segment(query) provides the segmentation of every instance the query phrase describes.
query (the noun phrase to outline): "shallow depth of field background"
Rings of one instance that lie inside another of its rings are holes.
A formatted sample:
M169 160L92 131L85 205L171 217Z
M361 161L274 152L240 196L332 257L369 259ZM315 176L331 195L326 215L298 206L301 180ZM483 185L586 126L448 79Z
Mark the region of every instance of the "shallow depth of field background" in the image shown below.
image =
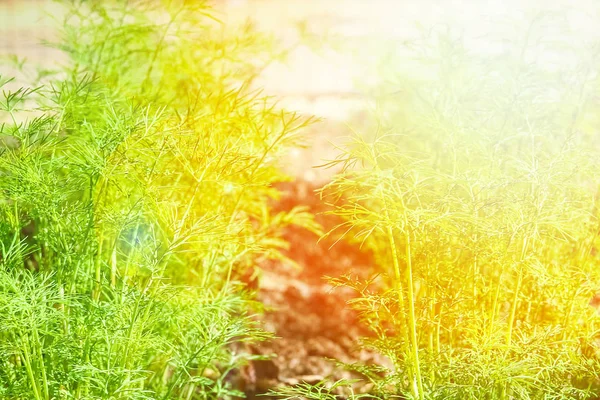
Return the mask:
M254 84L258 88L263 88L266 94L276 96L286 108L323 117L325 121L312 127L309 136L310 149L294 151L289 172L301 178L318 183L327 181L334 170L314 170L312 167L331 157L332 149L330 142L338 142L340 137L348 134L347 124L368 119L373 100L369 89L386 83L392 76L382 70L390 55L397 56L401 45L418 36L420 28L438 28L445 25L463 32L468 46L474 51L486 53L496 51L486 36L495 32L512 32L511 24L520 21L524 23L537 15L555 13L579 36L587 39L600 36L600 17L592 0L565 1L466 0L217 0L208 3L214 5L220 18L228 24L240 24L250 20L261 30L272 33L284 45L293 48L286 63L273 63ZM60 62L61 53L40 44L41 40L52 40L54 33L50 16L60 14L60 7L50 0L1 0L0 5L0 56L14 54L41 65ZM550 64L568 62L558 54L545 54Z

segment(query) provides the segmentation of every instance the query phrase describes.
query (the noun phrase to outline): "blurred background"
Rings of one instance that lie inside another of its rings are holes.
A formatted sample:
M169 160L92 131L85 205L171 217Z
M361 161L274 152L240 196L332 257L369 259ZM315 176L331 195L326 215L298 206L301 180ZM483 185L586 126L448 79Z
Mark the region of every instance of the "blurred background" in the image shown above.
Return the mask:
M219 0L208 3L214 6L217 16L229 26L251 22L262 31L272 34L288 52L285 60L271 63L254 82L255 87L264 89L266 94L275 96L285 108L322 117L323 121L307 132L309 149L294 151L288 171L295 176L315 183L326 182L333 171L311 168L332 157L332 145L349 133L348 123L360 129L371 113L377 96L393 94L402 90L392 80L403 47L429 30L449 28L460 32L469 51L486 53L502 51L502 34L521 30L526 32L527 24L541 14L553 14L562 21L561 35L565 27L582 40L600 36L598 7L593 0L566 1L468 0ZM41 43L55 39L54 20L61 21L60 4L50 0L0 0L0 56L5 57L13 54L40 65L61 63L61 53ZM568 61L559 54L547 53L548 64Z

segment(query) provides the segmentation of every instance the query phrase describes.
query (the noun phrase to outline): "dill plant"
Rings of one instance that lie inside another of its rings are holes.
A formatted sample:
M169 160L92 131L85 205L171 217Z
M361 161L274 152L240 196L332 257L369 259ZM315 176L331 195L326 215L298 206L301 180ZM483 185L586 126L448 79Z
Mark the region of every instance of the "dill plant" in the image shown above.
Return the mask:
M55 71L32 78L32 87L11 90L3 77L2 118L0 149L0 394L3 399L215 399L244 396L228 382L227 373L254 358L233 344L269 338L251 316L261 308L246 292L239 278L253 268L261 258L283 258L279 251L288 245L279 236L280 228L295 223L317 231L310 215L300 208L273 215L267 203L279 194L270 183L287 179L278 168L287 148L300 144L299 131L311 121L277 109L273 102L247 90L248 83L275 54L270 39L248 27L232 34L224 29L205 3L180 1L68 1L60 41L54 44L68 56L68 62Z
M371 133L355 134L332 163L343 169L321 193L336 207L333 212L345 221L331 233L359 243L375 253L378 266L372 279L364 281L350 275L332 280L334 284L352 287L359 296L351 303L374 333L361 343L388 356L394 367L348 365L369 380L375 398L450 399L592 399L599 395L597 333L599 317L589 303L600 284L600 265L597 255L599 224L597 208L598 134L598 122L592 98L598 87L598 45L592 41L575 42L567 31L561 39L550 36L546 28L559 26L551 15L540 15L503 42L506 47L501 53L483 54L469 51L463 36L444 26L429 31L385 67L393 67L399 92L380 101ZM279 392L299 398L345 398L340 395L318 395L318 388L305 385ZM552 48L565 62L551 66L543 55Z

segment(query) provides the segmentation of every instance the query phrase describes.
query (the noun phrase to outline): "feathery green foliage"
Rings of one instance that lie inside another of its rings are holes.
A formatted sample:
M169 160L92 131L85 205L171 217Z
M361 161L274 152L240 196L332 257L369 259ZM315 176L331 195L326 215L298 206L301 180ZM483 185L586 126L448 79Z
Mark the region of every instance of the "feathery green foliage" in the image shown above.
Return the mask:
M357 134L340 151L340 156L329 165L341 165L342 171L321 193L337 208L332 212L345 220L332 232L373 250L379 264L376 276L366 282L350 276L332 280L334 284L352 287L359 296L351 303L374 334L362 344L389 357L394 367L381 374L382 366L361 368L378 398L445 399L584 399L599 396L598 375L600 364L597 342L600 318L589 302L600 286L598 191L597 171L600 166L599 125L593 97L598 88L598 43L574 42L568 34L556 41L547 31L560 25L549 16L540 16L523 32L515 28L514 37L498 39L500 52L479 53L469 50L465 39L450 29L433 29L408 49L398 50L398 60L385 65L396 73L399 91L379 101L373 133ZM298 398L346 398L329 394L309 397L317 388L301 386L281 394L295 393ZM550 50L562 57L561 64L547 61Z
M44 73L32 88L8 90L9 81L3 78L2 121L0 136L0 397L4 399L217 399L243 395L227 380L228 373L254 357L233 344L269 338L251 316L260 309L245 292L240 277L264 258L283 258L279 251L286 246L279 233L281 227L297 223L314 230L318 229L304 209L273 215L266 204L279 193L270 184L286 179L278 167L288 147L300 144L299 131L311 121L277 109L271 101L245 89L257 71L268 62L274 51L270 39L248 27L229 36L203 2L171 1L69 1L65 15L62 38L56 45L68 55L68 63L51 74Z

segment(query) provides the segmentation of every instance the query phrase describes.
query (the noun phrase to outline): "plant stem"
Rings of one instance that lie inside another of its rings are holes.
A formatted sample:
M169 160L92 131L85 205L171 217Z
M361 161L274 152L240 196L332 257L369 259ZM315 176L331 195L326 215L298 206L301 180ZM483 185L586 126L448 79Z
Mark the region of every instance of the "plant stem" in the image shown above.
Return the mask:
M526 253L528 245L528 236L526 235L523 240L521 256L519 262L519 272L511 306L511 309L508 321L508 326L506 334L506 341L507 347L510 347L512 342L512 333L514 325L515 320L518 301L523 279L523 263Z
M418 398L422 400L424 397L419 358L419 352L417 336L417 330L414 305L414 294L412 272L412 264L411 249L410 234L407 232L405 249L406 261L406 265L405 278L407 287L408 323L408 330L413 362L413 367L415 375L412 386L413 394ZM402 293L401 272L396 244L392 227L388 225L387 232L388 238L393 258L393 263L395 275L397 279L398 285L399 300L403 305L404 301Z

